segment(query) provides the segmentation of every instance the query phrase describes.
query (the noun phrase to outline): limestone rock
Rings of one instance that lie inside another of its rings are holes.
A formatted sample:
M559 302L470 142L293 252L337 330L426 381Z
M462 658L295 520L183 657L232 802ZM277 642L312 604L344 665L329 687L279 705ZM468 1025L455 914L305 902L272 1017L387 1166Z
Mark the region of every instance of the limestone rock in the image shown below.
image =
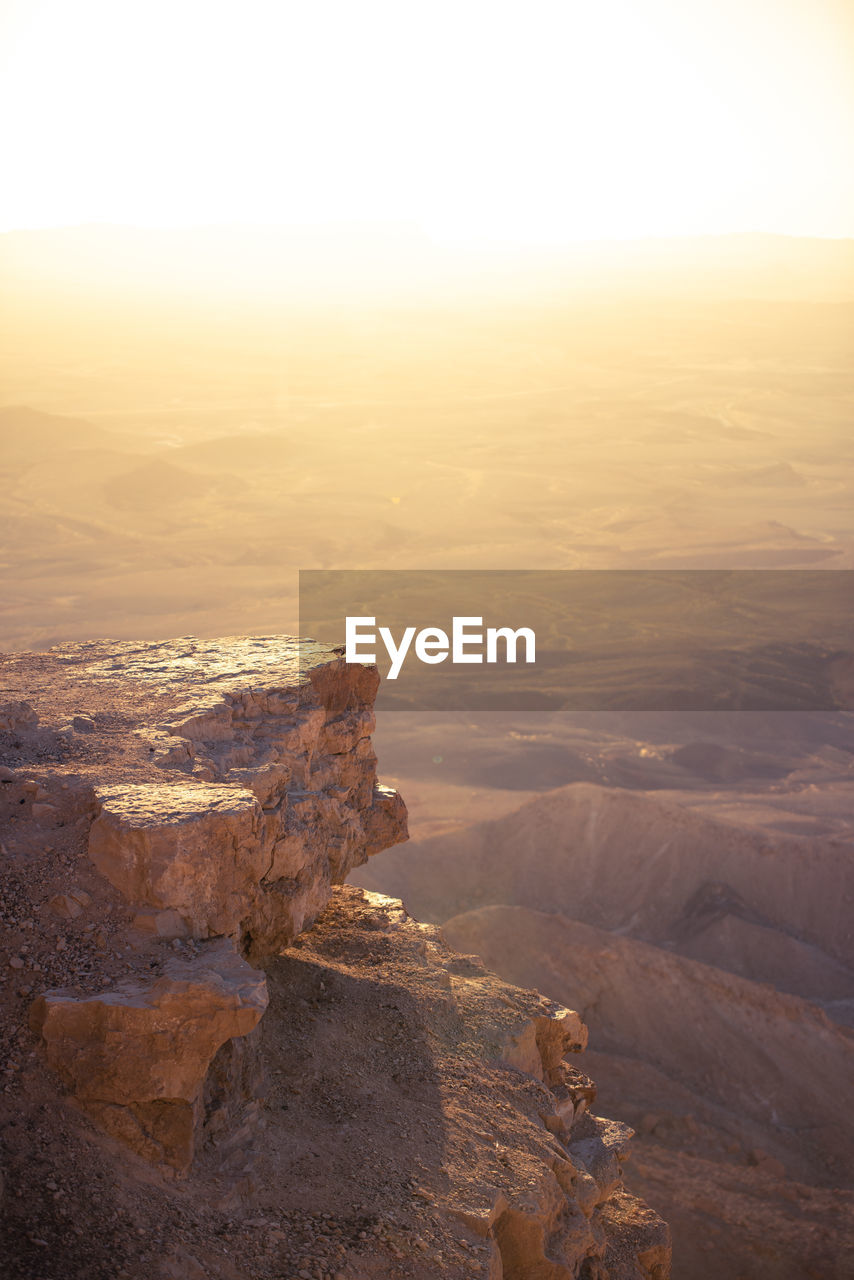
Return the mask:
M337 649L288 637L267 637L225 641L173 641L146 646L118 645L111 661L79 646L93 708L122 675L144 705L148 682L177 700L168 716L146 723L143 715L133 734L148 763L163 771L165 778L95 786L99 812L90 832L90 856L98 868L139 912L137 926L165 936L181 936L172 920L165 934L151 913L177 912L192 937L238 936L253 963L277 953L316 918L328 902L332 887L372 854L407 838L406 809L398 793L376 781L376 758L369 736L374 726L372 703L380 680L374 667L345 663Z
M600 1208L599 1217L607 1242L602 1261L603 1270L610 1280L666 1280L670 1277L671 1245L669 1228L659 1216L639 1199L619 1188Z
M634 1132L627 1126L614 1120L587 1117L576 1126L569 1145L569 1150L573 1162L583 1167L598 1186L601 1200L606 1200L621 1182L623 1164L628 1157L629 1144Z
M73 889L66 893L55 895L48 904L49 910L55 915L63 919L75 919L81 915L84 910L91 902L91 896L81 889Z
M445 1214L477 1238L480 1269L465 1273L522 1280L667 1280L671 1247L667 1228L657 1216L622 1190L621 1170L631 1129L583 1112L556 1132L543 1123L543 1113L557 1113L562 1090L589 1099L593 1084L562 1059L579 1050L587 1036L579 1015L531 991L509 985L487 971L477 957L451 953L437 927L412 920L399 900L347 886L335 889L330 907L269 972L280 1045L302 1036L295 1053L309 1078L299 1083L307 1094L330 1087L329 1062L352 1050L354 1064L378 1035L370 1008L390 1011L383 1038L386 1061L396 1063L401 1042L425 1038L430 1088L418 1092L422 1124L434 1125L441 1135L436 1158L442 1164L415 1194L429 1204L434 1223ZM375 1073L371 1078L370 1107L393 1115L410 1095L411 1083ZM299 983L300 994L329 990L333 998L325 1016L320 1004L307 1029L304 1014L282 1010L278 998ZM295 1141L308 1112L292 1102L275 1123L282 1126L269 1142ZM340 997L345 986L358 1008L352 1011ZM446 1274L441 1264L428 1274Z
M89 858L129 902L178 912L195 937L233 934L249 910L253 889L265 871L268 858L264 846L264 816L253 794L243 788L195 782L165 783L156 784L115 785L95 789L101 810L89 833Z
M364 815L363 826L367 838L363 849L364 855L363 861L374 854L406 840L408 832L406 807L399 793L393 789L381 784L375 784L370 807Z
M145 908L135 917L135 926L165 937L239 935L253 961L278 952L324 909L333 883L342 880L351 866L366 859L368 853L406 835L406 809L396 791L375 784L363 812L354 808L345 789L287 792L277 803L270 792L280 774L266 767L258 789L269 801L264 808L251 790L236 785L200 782L127 784L95 788L100 811L90 831L89 852L92 861L128 901Z
M255 1027L268 1003L264 975L251 969L227 940L210 943L194 961L170 959L162 975L148 984L131 980L99 995L79 997L64 991L48 991L33 1003L30 1025L45 1038L48 1062L70 1086L79 1102L102 1126L149 1159L160 1160L178 1170L186 1170L191 1160L204 1080L214 1055L229 1039L246 1035Z
M179 640L153 643L87 642L31 656L51 694L50 717L87 736L85 747L66 741L62 750L77 751L77 769L61 809L37 781L24 782L29 817L82 830L92 864L133 910L123 944L139 956L165 939L229 939L222 954L242 954L254 963L273 957L324 911L334 886L373 852L407 838L405 806L396 792L379 784L370 736L379 677L375 668L345 662L339 649L290 637L241 637L221 641ZM33 1016L48 1045L48 1057L92 1115L148 1158L184 1168L192 1152L202 1080L216 1050L259 1018L260 1008L222 995L223 976L176 975L174 960L158 983L125 987L86 1000L53 991L39 1001ZM7 704L0 715L0 727L37 726L35 710L24 701ZM74 919L86 903L74 891L54 893L49 909L62 919ZM109 892L87 881L98 907ZM176 1061L187 1064L188 1078L175 1079ZM119 705L125 734L113 730ZM207 963L219 952L206 946Z
M133 929L144 935L148 934L156 937L170 939L181 939L189 936L189 928L184 918L175 910L170 909L162 911L144 910L136 913L132 922Z
M508 1031L500 1056L506 1063L530 1074L550 1085L560 1082L558 1067L567 1052L581 1052L587 1046L587 1030L578 1014L574 1011L552 1005L544 1014Z
M92 925L63 928L54 953L22 943L11 965L50 974L51 983L107 983L97 994L50 989L31 1006L31 1026L42 1038L49 1064L96 1123L145 1159L183 1174L199 1152L194 1190L206 1189L205 1212L268 1206L287 1231L270 1232L276 1243L291 1244L290 1205L311 1205L316 1255L301 1262L246 1251L228 1274L338 1274L322 1204L341 1190L341 1251L354 1231L352 1191L385 1209L403 1176L431 1212L417 1218L418 1263L426 1274L488 1274L508 1280L624 1280L667 1275L662 1227L607 1208L618 1195L626 1130L587 1115L596 1089L563 1058L584 1048L587 1033L578 1014L533 992L502 983L474 957L450 953L436 927L412 920L400 902L338 883L372 853L406 838L406 812L399 795L378 783L371 737L377 671L347 664L336 650L287 638L264 637L227 641L182 640L155 644L84 644L30 657L20 670L52 693L42 709L53 723L68 723L81 706L92 712L86 740L64 739L57 764L21 789L26 820L50 798L64 850L89 851L91 865L77 865L86 894L58 878L46 883L38 904L69 920L90 896ZM340 1273L381 1272L390 1252L395 1272L409 1244L390 1213L370 1231L387 1258L366 1247L367 1221ZM204 1254L183 1226L164 1266L171 1273L226 1275L236 1238ZM160 1269L148 1220L145 1267ZM115 984L98 971L101 956L105 972L134 974ZM107 1168L122 1158L101 1142ZM19 789L12 783L5 796L17 806ZM267 978L249 965L269 960ZM273 1006L263 1024L269 982Z

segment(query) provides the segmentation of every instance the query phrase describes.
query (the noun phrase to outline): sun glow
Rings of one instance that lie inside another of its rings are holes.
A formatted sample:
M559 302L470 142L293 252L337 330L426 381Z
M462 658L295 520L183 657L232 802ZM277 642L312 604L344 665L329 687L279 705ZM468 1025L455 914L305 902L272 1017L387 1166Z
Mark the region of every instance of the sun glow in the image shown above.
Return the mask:
M845 0L675 0L513 3L292 0L119 0L18 0L4 9L1 107L7 127L2 143L5 228L106 221L152 226L245 222L309 224L352 220L415 221L435 238L548 242L576 238L687 234L754 229L816 235L854 234L854 180L848 158L854 129L854 16Z

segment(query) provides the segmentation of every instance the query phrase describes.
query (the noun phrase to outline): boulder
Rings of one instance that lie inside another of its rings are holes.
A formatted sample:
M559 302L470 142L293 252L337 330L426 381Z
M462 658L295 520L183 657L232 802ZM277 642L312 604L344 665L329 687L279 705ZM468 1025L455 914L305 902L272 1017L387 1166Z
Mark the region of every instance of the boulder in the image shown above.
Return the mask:
M207 944L193 960L169 959L161 975L148 982L128 981L97 995L78 996L68 991L48 991L32 1004L30 1025L45 1041L48 1062L71 1088L80 1104L107 1130L147 1158L184 1172L192 1160L204 1080L214 1056L229 1039L247 1035L256 1026L268 1003L264 974L251 969L226 939Z
M50 900L48 907L52 914L62 919L70 920L79 917L91 902L91 896L81 889L72 889L65 893L57 894Z

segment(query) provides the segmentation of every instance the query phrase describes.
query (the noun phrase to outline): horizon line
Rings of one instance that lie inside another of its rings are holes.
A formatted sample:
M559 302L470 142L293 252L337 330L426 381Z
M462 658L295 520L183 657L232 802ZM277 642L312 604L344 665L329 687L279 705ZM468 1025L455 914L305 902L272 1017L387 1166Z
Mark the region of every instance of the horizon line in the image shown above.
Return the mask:
M108 220L71 222L34 226L0 226L1 236L52 234L77 231L114 231L157 234L183 233L190 234L221 231L276 232L297 234L368 230L390 230L405 231L440 248L465 248L534 250L551 251L587 245L658 243L744 239L815 241L838 243L854 242L854 230L849 234L834 234L815 232L792 232L751 228L742 230L648 233L628 235L572 236L562 239L535 239L460 237L440 237L418 222L407 219L342 219L317 222L278 222L236 221L148 224Z

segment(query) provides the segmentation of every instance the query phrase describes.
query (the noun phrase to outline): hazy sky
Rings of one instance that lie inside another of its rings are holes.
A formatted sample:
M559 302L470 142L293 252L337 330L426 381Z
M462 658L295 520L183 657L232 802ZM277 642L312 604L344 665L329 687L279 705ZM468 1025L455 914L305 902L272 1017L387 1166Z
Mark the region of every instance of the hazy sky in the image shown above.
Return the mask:
M545 242L576 238L761 230L814 235L854 236L854 2L838 0L339 0L0 0L0 167L4 185L0 229L96 221L156 225L262 221L296 223L367 219L416 221L436 238Z

